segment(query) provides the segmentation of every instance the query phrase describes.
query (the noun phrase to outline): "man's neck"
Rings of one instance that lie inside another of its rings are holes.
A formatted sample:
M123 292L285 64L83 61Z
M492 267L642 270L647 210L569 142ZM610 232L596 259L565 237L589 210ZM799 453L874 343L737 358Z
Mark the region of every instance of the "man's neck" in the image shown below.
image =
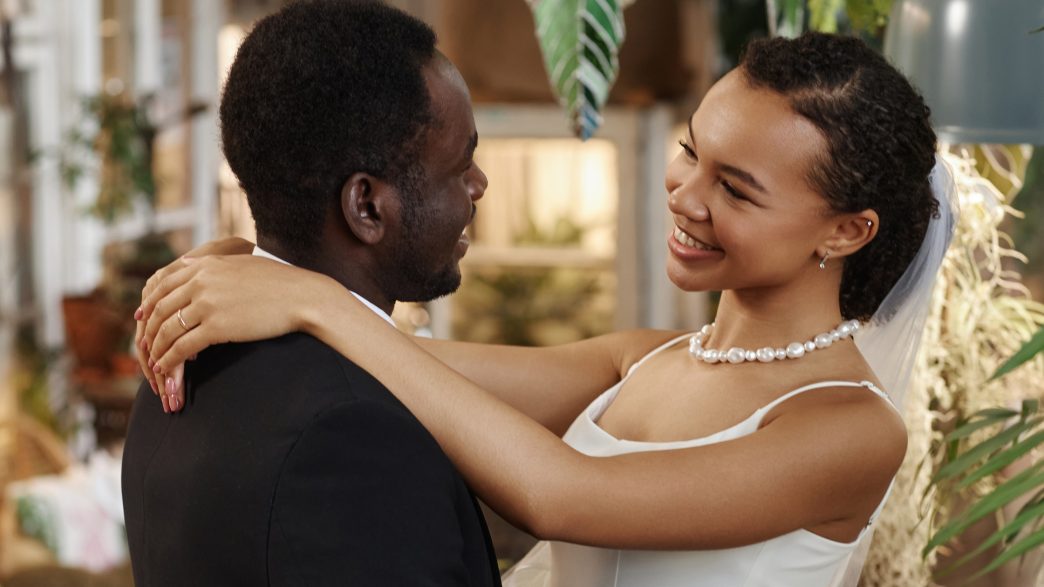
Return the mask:
M258 246L265 251L296 266L326 275L336 280L349 290L364 298L390 316L394 307L394 301L384 294L380 289L370 270L365 263L356 262L343 256L321 250L308 258L301 258L291 254L276 243L259 237Z

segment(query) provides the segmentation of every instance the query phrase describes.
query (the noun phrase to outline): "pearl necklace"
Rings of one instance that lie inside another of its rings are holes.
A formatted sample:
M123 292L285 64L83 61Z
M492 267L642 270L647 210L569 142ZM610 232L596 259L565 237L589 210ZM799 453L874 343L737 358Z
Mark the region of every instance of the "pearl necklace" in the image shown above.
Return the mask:
M728 362L734 364L757 361L767 363L776 360L797 359L815 350L827 348L837 341L853 336L861 328L858 320L843 321L836 329L816 335L813 339L803 342L792 342L784 348L764 347L755 351L737 347L731 348L727 351L703 348L702 343L712 330L714 323L705 325L689 339L689 352L696 358L710 364Z

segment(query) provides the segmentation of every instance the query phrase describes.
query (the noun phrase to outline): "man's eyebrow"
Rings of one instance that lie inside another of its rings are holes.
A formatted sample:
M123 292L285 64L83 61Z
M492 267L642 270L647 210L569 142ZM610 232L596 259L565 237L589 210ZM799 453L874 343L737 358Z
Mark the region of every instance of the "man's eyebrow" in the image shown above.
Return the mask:
M736 177L756 190L762 193L766 193L767 191L751 174L743 170L727 164L722 164L721 167L722 172Z
M476 131L470 138L466 147L464 155L464 160L471 160L477 147L478 143L478 135Z

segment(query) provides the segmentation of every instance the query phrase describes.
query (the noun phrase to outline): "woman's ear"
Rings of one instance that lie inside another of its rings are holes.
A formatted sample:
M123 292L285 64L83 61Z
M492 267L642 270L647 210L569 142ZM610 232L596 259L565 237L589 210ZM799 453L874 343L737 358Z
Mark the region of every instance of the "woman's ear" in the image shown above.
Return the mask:
M378 243L383 237L387 228L386 223L390 210L389 205L394 202L394 189L385 182L369 174L359 172L349 177L342 187L340 202L341 213L348 228L362 243L371 245Z
M876 237L879 226L879 217L873 209L868 209L857 213L838 215L833 231L823 245L821 255L829 252L829 257L836 258L848 256L860 250Z

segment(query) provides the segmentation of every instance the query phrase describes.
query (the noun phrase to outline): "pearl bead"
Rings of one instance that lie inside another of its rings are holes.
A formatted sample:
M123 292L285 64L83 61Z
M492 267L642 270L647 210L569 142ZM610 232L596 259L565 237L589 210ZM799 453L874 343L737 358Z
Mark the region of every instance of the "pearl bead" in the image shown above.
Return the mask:
M797 342L795 342L788 345L786 349L786 354L788 358L795 359L800 358L805 355L806 350L804 344Z
M796 341L789 344L785 347L763 347L756 350L750 350L739 347L731 347L728 351L703 348L703 340L712 332L714 323L705 325L689 339L689 352L695 357L707 363L729 362L735 364L746 362L771 362L775 360L795 359L813 351L829 347L835 342L849 337L855 334L861 326L857 320L851 320L842 323L832 330L818 334L813 339L804 342Z
M746 355L745 350L739 347L734 347L728 350L726 355L726 359L731 363L736 364L744 362Z

